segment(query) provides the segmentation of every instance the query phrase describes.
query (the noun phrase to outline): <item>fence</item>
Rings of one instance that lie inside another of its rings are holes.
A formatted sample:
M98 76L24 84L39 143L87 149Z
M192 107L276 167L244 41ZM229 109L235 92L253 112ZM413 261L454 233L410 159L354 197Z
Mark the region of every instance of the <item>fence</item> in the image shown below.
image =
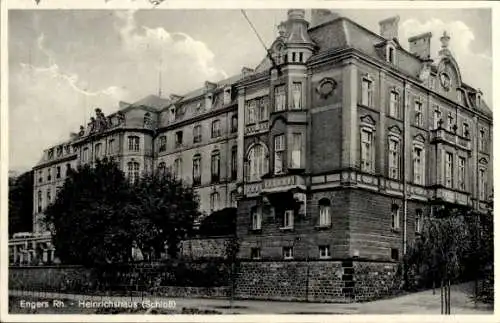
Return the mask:
M102 295L125 296L151 294L175 297L227 297L230 290L231 280L231 264L226 261L220 259L206 260L201 261L172 261L161 263L146 263L118 264L89 268L78 266L55 266L9 267L9 290L13 290L33 292L50 292L93 295Z

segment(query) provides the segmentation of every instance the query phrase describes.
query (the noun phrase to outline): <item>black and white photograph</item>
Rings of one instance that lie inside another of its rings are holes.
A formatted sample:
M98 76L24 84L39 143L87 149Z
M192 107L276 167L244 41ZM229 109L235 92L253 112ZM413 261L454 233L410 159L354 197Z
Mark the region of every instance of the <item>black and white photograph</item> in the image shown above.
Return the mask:
M136 321L181 319L232 320L266 315L266 320L337 320L335 315L361 315L368 320L379 314L465 318L481 314L477 322L494 321L494 151L493 106L495 101L493 60L497 3L373 1L350 3L345 1L277 2L203 2L193 6L179 1L123 0L88 1L92 6L69 1L31 0L7 0L2 3L2 227L2 321L66 321L69 313L80 321L105 321L122 317Z

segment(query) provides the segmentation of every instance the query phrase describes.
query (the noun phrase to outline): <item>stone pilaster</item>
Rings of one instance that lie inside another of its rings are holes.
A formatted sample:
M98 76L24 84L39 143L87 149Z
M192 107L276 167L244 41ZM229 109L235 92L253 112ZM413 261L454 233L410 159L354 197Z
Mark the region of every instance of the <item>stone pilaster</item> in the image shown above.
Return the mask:
M355 61L350 60L344 67L343 74L343 80L344 88L342 110L342 157L341 168L351 168L356 166L356 154L358 139L357 113L358 79L358 70Z
M237 182L243 182L243 178L244 174L243 175L244 165L244 148L245 114L245 89L238 89L238 126L237 149L238 167L237 174Z

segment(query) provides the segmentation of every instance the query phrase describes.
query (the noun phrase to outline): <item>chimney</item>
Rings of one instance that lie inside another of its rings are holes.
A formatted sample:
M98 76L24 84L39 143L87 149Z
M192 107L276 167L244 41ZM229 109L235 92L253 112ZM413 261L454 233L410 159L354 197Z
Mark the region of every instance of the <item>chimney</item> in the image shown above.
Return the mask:
M409 51L424 60L429 60L430 58L430 45L432 36L432 32L428 32L415 36L411 37L408 39L409 45Z
M241 71L241 73L243 77L247 77L249 75L253 72L253 69L247 67L243 67Z
M291 9L289 10L288 11L288 20L292 20L297 19L301 20L305 19L305 10L303 9Z
M314 27L324 23L335 19L339 17L339 15L327 9L312 9L311 12L311 27Z
M388 18L383 20L379 22L380 30L380 35L386 39L390 40L394 39L398 40L398 30L399 16L395 16L395 17Z
M182 99L184 97L179 95L174 94L170 94L170 96L169 97L172 102L176 102Z
M205 82L205 88L207 92L208 92L215 89L217 86L217 84L212 82L206 81Z

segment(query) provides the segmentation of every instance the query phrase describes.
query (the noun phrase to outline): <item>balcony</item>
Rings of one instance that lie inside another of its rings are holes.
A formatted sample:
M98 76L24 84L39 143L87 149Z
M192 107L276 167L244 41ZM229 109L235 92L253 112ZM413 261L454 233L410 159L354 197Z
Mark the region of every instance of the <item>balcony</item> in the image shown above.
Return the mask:
M306 190L306 182L303 176L299 175L285 175L283 176L275 177L271 178L267 178L263 180L262 192L267 193L273 193L286 192L292 189L296 189L297 188L302 190Z
M432 193L432 197L436 199L442 200L446 202L462 205L468 205L470 201L469 200L469 195L466 193L458 192L448 188L436 188Z
M470 138L463 137L454 133L448 131L442 128L437 128L439 129L431 130L431 143L444 143L459 148L470 151L471 149L471 143Z

